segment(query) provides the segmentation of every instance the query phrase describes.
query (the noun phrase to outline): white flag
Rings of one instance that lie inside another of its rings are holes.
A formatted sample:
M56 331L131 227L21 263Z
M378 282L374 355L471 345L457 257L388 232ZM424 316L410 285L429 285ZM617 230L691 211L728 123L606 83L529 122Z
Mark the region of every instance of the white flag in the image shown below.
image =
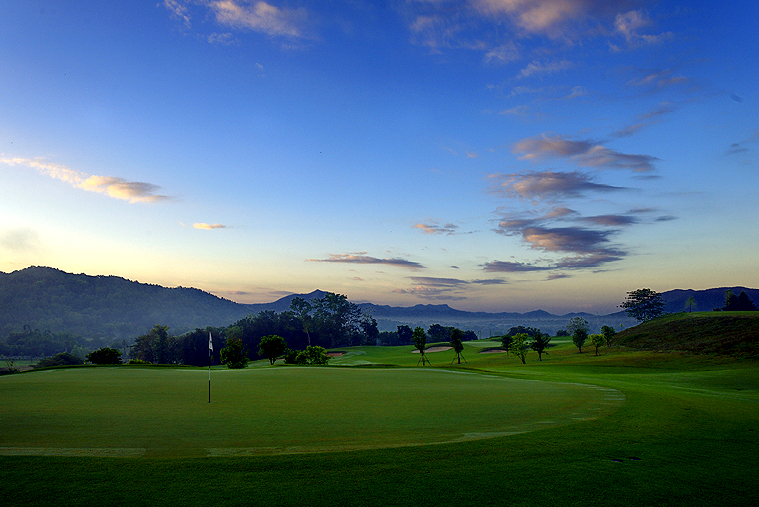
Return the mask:
M212 351L213 353L213 348L211 332L209 332L209 355Z

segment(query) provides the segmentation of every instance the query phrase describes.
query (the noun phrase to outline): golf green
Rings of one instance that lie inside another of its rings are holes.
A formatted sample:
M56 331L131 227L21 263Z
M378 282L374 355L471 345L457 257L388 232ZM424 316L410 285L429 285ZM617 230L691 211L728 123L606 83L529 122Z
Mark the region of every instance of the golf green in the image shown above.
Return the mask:
M147 456L232 456L369 449L455 442L521 433L598 417L623 404L624 396L617 390L584 384L522 380L478 373L420 368L359 369L306 367L249 368L242 370L214 369L212 375L210 404L208 400L208 371L203 369L102 367L53 370L4 378L1 386L5 409L0 413L0 455Z

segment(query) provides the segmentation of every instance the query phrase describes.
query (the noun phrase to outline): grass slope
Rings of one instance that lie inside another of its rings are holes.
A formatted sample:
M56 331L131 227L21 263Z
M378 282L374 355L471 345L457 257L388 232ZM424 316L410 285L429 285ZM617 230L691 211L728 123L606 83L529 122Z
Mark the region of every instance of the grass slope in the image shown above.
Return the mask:
M601 350L599 358L590 353L579 354L569 342L553 347L541 363L532 353L526 366L502 353L480 355L472 345L465 348L466 365L445 367L455 371L475 371L499 377L604 386L625 393L625 403L601 417L512 436L434 445L341 452L241 457L187 458L127 458L4 456L0 458L0 496L7 505L300 505L540 506L545 505L620 506L739 506L759 504L759 398L759 372L756 361L724 356L688 355L614 348ZM406 348L379 350L368 348L346 349L347 360L363 361L364 368L346 367L347 371L375 371L371 366L398 358L402 364L414 364L419 359ZM451 351L430 354L433 364L450 364ZM0 378L0 396L8 392L8 376ZM324 393L324 401L341 399L337 393ZM254 366L249 371L285 369ZM399 369L384 369L377 372L395 375ZM250 407L250 417L254 419L257 407ZM148 403L144 395L133 403ZM51 375L34 371L26 376ZM12 411L6 400L2 409Z
M619 333L615 339L616 343L632 348L648 350L676 350L697 353L711 353L755 357L759 356L759 312L694 312L667 315L644 323Z

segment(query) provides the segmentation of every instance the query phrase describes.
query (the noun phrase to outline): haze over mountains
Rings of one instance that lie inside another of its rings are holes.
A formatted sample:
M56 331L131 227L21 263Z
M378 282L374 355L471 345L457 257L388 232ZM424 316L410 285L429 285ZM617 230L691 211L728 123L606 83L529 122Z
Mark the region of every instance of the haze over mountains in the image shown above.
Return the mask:
M117 276L74 274L48 267L31 267L9 273L0 272L0 334L4 336L13 331L20 331L25 327L56 332L69 332L82 337L105 337L130 340L157 324L168 325L173 335L208 326L227 326L249 314L264 311L282 312L288 310L293 297L301 297L307 300L324 296L320 289L307 294L293 294L267 304L242 304L224 299L198 289L181 287L171 288L131 281ZM417 305L410 307L397 307L362 302L359 307L369 311L377 321L380 331L393 331L401 324L426 327L434 323L473 331L481 337L505 333L512 326L522 325L536 327L551 333L565 326L572 317L579 316L588 320L594 330L603 325L629 327L637 324L622 311L606 315L595 315L582 312L556 315L540 310L524 313L497 313L460 311L445 305ZM703 290L672 290L663 293L667 312L682 312L690 295L696 299L697 310L706 311L722 306L725 290L730 289L737 294L743 289L754 302L759 301L759 290L740 287L725 287Z

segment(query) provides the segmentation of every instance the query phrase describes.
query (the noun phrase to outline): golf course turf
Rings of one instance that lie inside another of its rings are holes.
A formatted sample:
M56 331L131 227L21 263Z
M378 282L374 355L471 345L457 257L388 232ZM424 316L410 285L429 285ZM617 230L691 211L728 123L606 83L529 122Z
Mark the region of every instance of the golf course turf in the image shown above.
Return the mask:
M598 357L561 342L540 363L532 353L524 365L502 353L479 354L485 344L472 342L463 350L467 364L451 365L452 351L429 354L434 367L413 367L418 359L407 347L347 349L327 367L297 368L254 364L242 371L212 370L212 403L207 403L207 370L178 368L84 368L35 372L1 377L0 497L6 505L525 505L689 505L759 505L759 371L756 360L608 348ZM138 450L139 457L108 457L97 449ZM521 419L530 431L498 436L494 433L513 433L509 423ZM54 455L76 453L70 449L90 449L91 455ZM394 364L401 367L361 367L370 364ZM378 406L375 400L393 400Z

